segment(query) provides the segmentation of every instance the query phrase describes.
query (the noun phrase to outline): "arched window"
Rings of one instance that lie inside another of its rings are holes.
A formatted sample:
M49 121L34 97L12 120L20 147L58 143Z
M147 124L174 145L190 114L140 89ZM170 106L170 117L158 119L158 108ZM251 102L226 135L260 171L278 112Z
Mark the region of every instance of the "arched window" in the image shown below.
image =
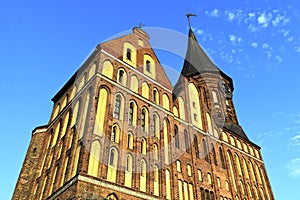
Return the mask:
M89 70L88 76L88 80L89 80L95 75L96 69L96 64L95 63L93 64L92 65Z
M154 103L159 104L159 94L156 88L154 88L152 92L152 98Z
M176 124L174 127L174 132L175 142L175 146L178 150L180 148L179 137L178 132L178 128Z
M155 196L159 196L159 175L158 166L156 165L154 165L154 194Z
M189 138L188 133L185 129L184 131L184 137L185 145L185 149L187 153L190 153L190 151Z
M208 151L207 146L205 139L203 139L202 142L203 152L203 156L204 156L206 161L209 162L210 162Z
M155 75L156 74L155 71L156 71L155 66L155 62L154 60L150 55L146 54L144 56L143 66L144 64L144 71L143 69L144 74L154 79L156 78Z
M142 154L146 155L147 143L145 138L142 138L141 141L141 154Z
M207 177L209 185L213 184L212 183L212 180L210 172L209 174L208 172Z
M121 116L122 102L123 104L122 100L122 96L119 94L117 94L115 98L114 113L114 118L121 119Z
M130 89L135 92L138 93L138 90L139 86L137 77L134 75L131 76L130 85Z
M153 131L154 137L158 138L159 140L160 136L160 130L159 121L159 117L155 112L153 115Z
M236 181L234 172L233 167L233 163L232 156L230 151L228 151L227 154L228 161L229 165L230 173L232 179L233 187L234 185L234 189L237 193L237 188L236 183L237 183Z
M165 110L170 110L170 105L169 98L167 94L163 94L163 108L167 109Z
M132 186L132 175L133 159L131 155L129 154L127 154L126 159L126 164L125 179L125 186L130 187Z
M102 74L107 77L111 79L112 79L113 75L113 66L111 62L107 60L108 61L104 61L103 63Z
M146 71L150 73L151 73L151 64L149 60L146 60Z
M191 83L188 85L189 97L190 105L189 107L191 115L192 123L195 126L203 130L203 128L201 116L201 111L200 102L199 93L196 87L193 83Z
M194 195L193 186L190 182L189 184L189 198L190 196L189 200L194 200ZM213 200L213 199L212 198L212 200Z
M200 158L200 156L198 144L197 136L195 134L194 137L194 143L195 153L197 158Z
M132 132L129 132L128 135L128 141L127 146L129 149L133 149L133 136Z
M52 141L52 146L50 147L54 147L56 145L58 136L59 135L60 127L60 121L56 126L56 127Z
M178 160L176 160L176 168L177 172L181 172L181 162Z
M246 184L248 194L251 199L253 197L251 189L249 183Z
M163 136L164 148L164 152L165 164L167 164L168 166L169 162L169 142L168 138L169 132L169 124L166 118L163 123Z
M110 150L109 154L108 167L107 176L107 180L112 182L116 182L117 167L118 163L118 152L113 146Z
M242 176L242 172L239 158L237 154L235 152L234 156L235 160L236 171L237 169L238 175Z
M64 119L63 124L61 136L61 138L66 134L67 128L69 121L70 112L68 112Z
M245 191L244 186L242 181L240 179L239 183L240 181L240 188L242 192L242 194L245 194Z
M214 145L212 144L211 143L212 153L214 161L214 164L217 165L217 159Z
M86 98L84 104L83 113L81 114L82 116L80 123L79 136L79 138L82 138L85 132L86 122L89 107L90 95L91 97L90 93L90 91L86 96Z
M100 157L101 146L99 141L93 141L91 147L89 159L88 172L88 174L92 176L97 177L98 173L98 172Z
M153 147L153 158L156 160L160 159L158 157L158 148L157 144L154 144Z
M178 192L179 200L183 200L183 185L181 180L178 180Z
M212 125L211 120L211 118L209 114L210 113L206 113L207 125L208 127L207 132L211 135L213 135Z
M227 168L225 166L224 155L221 147L219 147L219 153L222 167L223 169Z
M146 108L142 108L141 115L141 127L142 131L148 132L148 121L149 123L148 119L149 121L148 116L148 112Z
M102 88L101 88L99 92L97 107L97 110L95 119L94 130L94 134L99 135L97 136L102 136L104 131L104 125L106 113L107 105L108 93L106 89Z
M132 60L131 55L131 50L132 49L128 48L126 50L126 59L131 61Z
M147 99L149 99L149 87L147 83L145 82L143 82L142 85L142 96Z
M124 69L119 69L118 72L117 78L117 82L121 84L126 86L126 81L127 77L126 76L126 71L125 73Z
M201 181L202 181L202 171L199 169L197 170L198 174L198 180Z
M179 113L180 119L185 120L185 109L184 104L185 106L183 98L181 97L180 96L178 100L179 104Z
M253 181L256 182L256 178L254 172L252 163L249 161L248 162L249 166L251 175Z
M137 51L135 47L130 43L129 42L125 42L124 44L123 51L123 61L127 63L133 67L136 67L136 63Z
M147 179L146 174L147 170L146 163L144 159L142 159L140 163L140 191L146 192L146 181Z
M133 117L134 107L134 103L132 102L130 102L129 107L129 112L128 121L129 125L132 125L133 123Z
M258 183L262 184L262 181L259 169L256 163L255 163L254 167L255 165L255 170L258 182Z
M111 141L114 142L118 143L119 141L119 131L120 133L119 128L117 125L114 125L112 128L111 137Z
M166 179L166 199L171 199L171 185L170 176L170 172L167 168L165 171Z
M187 170L188 176L192 176L192 174L191 165L188 164L187 166Z

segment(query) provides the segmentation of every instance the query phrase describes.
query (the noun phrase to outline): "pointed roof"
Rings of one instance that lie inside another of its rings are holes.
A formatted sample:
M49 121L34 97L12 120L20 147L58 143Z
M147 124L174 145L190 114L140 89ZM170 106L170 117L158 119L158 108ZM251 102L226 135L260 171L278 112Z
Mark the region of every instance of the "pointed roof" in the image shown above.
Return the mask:
M184 65L182 70L181 75L187 77L203 72L216 72L220 73L221 71L212 61L208 56L206 53L199 44L191 28L189 30L189 36L187 50L185 58Z

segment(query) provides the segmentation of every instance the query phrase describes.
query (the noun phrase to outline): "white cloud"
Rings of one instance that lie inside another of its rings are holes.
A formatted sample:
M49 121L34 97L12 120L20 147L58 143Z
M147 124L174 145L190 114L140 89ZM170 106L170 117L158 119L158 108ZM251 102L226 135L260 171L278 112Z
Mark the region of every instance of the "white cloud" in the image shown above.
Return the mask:
M297 135L292 138L291 139L293 146L298 147L300 147L300 135Z
M239 42L238 43L242 42L242 38L234 35L232 34L231 34L228 36L230 41L233 43Z
M248 16L251 18L255 17L256 14L251 12L247 14L249 15Z
M204 30L198 29L196 32L196 34L200 35L204 34Z
M296 158L292 160L291 160L289 164L288 163L288 167L290 171L290 172L289 176L294 179L300 176L300 158Z
M272 14L271 13L267 14L266 13L262 13L262 15L261 13L259 17L258 15L257 22L258 24L265 28L268 27L269 23L270 22L272 18Z
M252 24L249 24L247 29L251 32L254 33L258 31L259 30L258 27L257 28L254 24L250 23Z
M235 42L237 38L235 35L229 35L229 38L231 42Z
M228 12L227 15L227 20L229 21L233 21L235 18L235 14L232 12Z
M218 9L213 9L215 10L208 12L210 11L205 11L205 14L211 17L215 17L216 18L220 17L220 14Z
M271 51L267 51L266 54L267 52L267 58L271 58L272 56L272 55Z
M257 48L258 44L257 42L252 42L251 46L254 48Z
M280 63L283 61L283 60L281 56L278 55L274 58Z
M263 43L262 46L263 49L268 49L269 48L269 44L265 43Z
M292 42L294 39L294 37L290 37L285 41L290 42Z
M295 49L297 53L300 53L300 46L296 46Z

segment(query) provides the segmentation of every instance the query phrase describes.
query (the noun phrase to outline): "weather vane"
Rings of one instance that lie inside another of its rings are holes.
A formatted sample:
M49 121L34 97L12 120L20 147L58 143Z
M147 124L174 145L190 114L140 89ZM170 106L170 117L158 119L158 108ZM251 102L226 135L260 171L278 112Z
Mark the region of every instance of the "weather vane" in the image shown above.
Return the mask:
M190 13L186 13L186 15L188 19L188 24L191 29L190 18L192 16L196 17L198 15Z

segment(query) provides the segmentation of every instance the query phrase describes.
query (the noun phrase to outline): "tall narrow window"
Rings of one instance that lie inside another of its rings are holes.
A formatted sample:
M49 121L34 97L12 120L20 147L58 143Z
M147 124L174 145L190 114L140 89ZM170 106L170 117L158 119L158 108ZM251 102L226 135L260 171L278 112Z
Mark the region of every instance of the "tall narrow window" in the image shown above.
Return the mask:
M132 186L132 172L133 160L131 155L129 154L127 154L126 159L126 164L125 179L125 186L130 187Z
M145 109L142 109L141 118L141 123L142 131L145 131L146 129L146 113Z
M197 137L198 136L194 135L194 143L195 153L197 158L200 158L199 150L198 146L198 142Z
M146 153L147 143L145 138L142 138L141 143L141 153L145 155L146 155Z
M155 113L153 116L153 134L155 138L156 136L159 140L160 136L160 131L159 122L159 118L157 114Z
M159 196L159 175L158 166L156 165L154 165L154 194L155 196Z
M207 145L205 139L202 140L203 152L204 156L206 161L209 162L210 162L209 156L207 148Z
M108 164L107 179L107 180L112 182L116 182L117 168L118 157L118 153L116 149L114 147L110 149Z
M222 149L223 148L219 147L219 152L221 163L223 169L225 169L225 163Z
M214 160L214 164L217 165L217 159L215 149L213 144L211 144L212 152L213 158Z
M151 64L149 60L146 60L146 70L147 72L151 72Z
M117 133L118 129L117 131L117 126L113 126L111 136L111 140L112 142L116 142Z
M185 129L184 131L184 136L185 144L186 152L189 153L190 153L190 151L189 138L188 133Z
M153 147L153 158L156 160L158 160L158 148L157 144L154 144Z
M178 160L176 160L176 168L177 172L181 172L181 162Z
M128 134L128 144L127 144L129 149L133 149L133 135L130 131Z
M126 53L126 58L129 60L131 60L131 49L127 48Z
M115 99L114 114L114 118L120 119L120 115L121 109L120 111L121 107L121 95L118 94Z
M122 84L123 84L124 78L124 71L123 70L119 70L119 75L118 73L119 78L118 76L118 82Z
M129 112L128 121L129 125L133 125L133 121L134 109L134 103L132 102L130 102L129 108Z
M88 172L88 174L92 176L97 177L98 173L99 164L100 158L100 152L101 148L100 143L99 141L93 141L91 147L89 159Z
M152 95L154 95L152 97L154 102L157 104L159 104L159 97L158 92L156 88L154 88L153 91Z
M180 147L179 140L178 129L178 128L175 124L174 129L175 142L175 146L178 150Z
M170 172L167 168L165 171L166 179L166 199L171 199L171 185L170 176Z
M147 171L146 167L146 163L144 159L142 159L140 163L140 191L146 192L146 169Z

